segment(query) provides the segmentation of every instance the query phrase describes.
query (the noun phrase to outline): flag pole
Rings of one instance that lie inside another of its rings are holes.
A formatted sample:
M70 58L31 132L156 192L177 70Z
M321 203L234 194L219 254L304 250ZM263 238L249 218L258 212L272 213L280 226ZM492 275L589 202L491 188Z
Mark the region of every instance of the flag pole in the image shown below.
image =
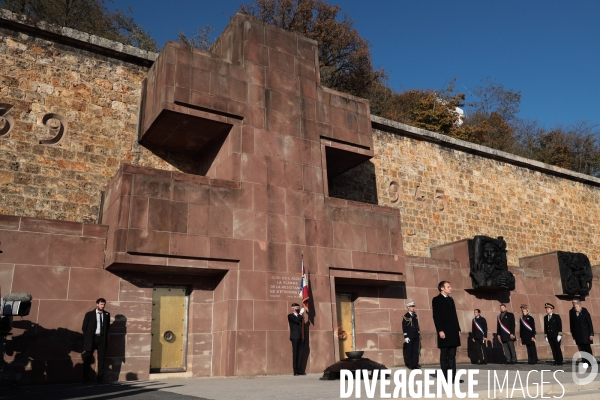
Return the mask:
M301 327L302 331L302 340L304 343L305 335L305 319L303 315L302 317ZM303 253L304 252L301 252L301 259L302 257L301 265L303 266L303 270L302 272L304 273ZM308 310L305 309L305 313L308 314ZM303 306L305 305L303 304L302 304Z

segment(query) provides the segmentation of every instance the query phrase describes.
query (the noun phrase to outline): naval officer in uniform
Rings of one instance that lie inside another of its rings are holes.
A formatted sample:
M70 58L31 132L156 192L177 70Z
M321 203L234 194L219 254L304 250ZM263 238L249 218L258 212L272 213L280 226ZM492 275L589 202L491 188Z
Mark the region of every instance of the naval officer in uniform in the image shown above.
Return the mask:
M562 322L560 316L553 313L554 307L551 303L545 303L545 307L547 315L544 318L544 333L546 337L546 341L550 344L554 360L553 365L563 365L563 357L560 344L562 337Z
M410 302L406 304L408 312L404 314L402 322L402 327L406 349L406 364L409 369L417 369L421 367L418 365L419 357L420 340L419 325L418 319L415 310L415 302Z

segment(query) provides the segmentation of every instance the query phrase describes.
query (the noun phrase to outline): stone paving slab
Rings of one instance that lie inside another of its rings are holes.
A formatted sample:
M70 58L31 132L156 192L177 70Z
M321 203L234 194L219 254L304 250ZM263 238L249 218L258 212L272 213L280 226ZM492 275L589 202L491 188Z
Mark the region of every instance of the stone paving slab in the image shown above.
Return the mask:
M197 399L234 400L273 399L283 400L290 399L306 400L317 399L340 399L340 381L320 381L322 374L309 374L305 376L296 377L289 375L245 377L171 379L89 386L77 385L56 385L23 387L15 389L5 389L0 391L0 399L82 399L99 400L118 398L140 400L144 399L189 400ZM495 398L500 399L510 398L510 393L497 391L495 395L487 392L488 370L492 379L494 370L502 381L506 373L511 389L518 372L525 389L527 373L534 370L529 387L530 392L525 394L526 398L534 397L536 393L536 386L532 384L539 382L540 374L534 371L549 370L545 375L544 396L559 397L564 393L563 398L588 400L600 398L600 376L587 386L580 386L573 383L570 364L560 367L545 365L530 366L526 365L497 365L481 369L477 377L478 383L473 389L479 399ZM517 384L511 398L524 398L523 394ZM475 369L473 365L459 365L458 369ZM380 399L379 384L373 398ZM462 391L467 391L467 384L459 385ZM367 398L363 384L361 398ZM422 382L424 376L420 374L416 380ZM560 385L552 378L555 372ZM393 373L400 368L392 368ZM435 378L433 387L435 392Z

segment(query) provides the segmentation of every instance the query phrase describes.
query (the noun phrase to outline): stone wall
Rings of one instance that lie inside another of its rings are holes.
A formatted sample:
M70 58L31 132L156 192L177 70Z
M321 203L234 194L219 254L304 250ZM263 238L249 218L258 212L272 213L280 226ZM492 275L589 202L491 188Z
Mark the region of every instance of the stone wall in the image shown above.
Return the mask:
M393 128L401 125L388 120L389 128L379 125L374 131L374 146L375 156L371 162L375 171L362 165L335 178L330 184L330 192L332 196L355 200L376 199L377 204L399 208L402 218L405 251L407 255L428 257L430 247L452 242L477 235L504 236L507 243L509 265L518 265L517 258L559 250L586 253L593 265L600 263L598 228L600 224L600 180L588 176L585 183L582 175L528 160L512 157L493 150L450 139L436 143L430 140L442 136L412 128L421 137ZM367 193L355 190L358 187L373 188L376 176L376 188ZM529 162L526 167L515 164ZM475 148L480 154L470 154Z
M102 190L123 162L157 168L190 172L196 167L193 158L172 152L152 152L137 143L137 125L142 80L146 77L147 67L140 64L151 64L156 54L137 63L64 44L65 38L57 41L37 34L29 34L2 27L0 31L0 103L13 105L7 116L14 117L14 127L10 133L0 138L0 213L14 215L81 222L96 222ZM42 145L38 142L53 137L41 120L47 112L59 114L68 121L66 137L57 145ZM7 122L0 118L0 128Z

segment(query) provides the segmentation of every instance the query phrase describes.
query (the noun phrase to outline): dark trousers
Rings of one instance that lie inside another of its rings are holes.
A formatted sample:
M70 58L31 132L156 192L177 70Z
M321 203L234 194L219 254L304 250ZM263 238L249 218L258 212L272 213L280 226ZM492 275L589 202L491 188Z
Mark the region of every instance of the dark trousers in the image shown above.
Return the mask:
M562 364L563 362L563 357L561 349L561 344L557 339L556 337L548 337L548 342L550 345L552 351L553 357L555 363Z
M536 346L533 342L532 344L527 344L526 346L528 358L528 363L530 364L534 364L538 362L537 350Z
M508 362L515 362L517 361L516 357L516 353L514 345L514 341L510 340L506 342L502 342L504 354L507 363Z
M106 340L104 335L95 335L94 337L93 346L91 351L84 351L82 355L84 363L83 368L83 381L86 382L89 380L91 369L91 365L93 361L93 355L94 351L97 351L97 356L98 372L97 379L99 382L102 380L104 369L105 354L106 346Z
M476 359L477 363L487 363L486 350L486 343L485 339L480 338L476 338L475 341L475 351L477 356Z
M419 344L420 338L411 338L409 343L405 344L406 348L406 358L405 363L408 368L416 368L418 364L419 360Z
M577 344L578 350L581 352L586 352L593 356L592 350L590 344Z
M293 361L293 369L295 374L299 374L302 373L302 359L304 342L303 339L291 339L293 354L292 353L293 358L292 363Z
M452 381L454 381L456 374L456 356L457 346L453 347L444 347L440 348L440 368L447 381L448 379L448 371L452 370Z

